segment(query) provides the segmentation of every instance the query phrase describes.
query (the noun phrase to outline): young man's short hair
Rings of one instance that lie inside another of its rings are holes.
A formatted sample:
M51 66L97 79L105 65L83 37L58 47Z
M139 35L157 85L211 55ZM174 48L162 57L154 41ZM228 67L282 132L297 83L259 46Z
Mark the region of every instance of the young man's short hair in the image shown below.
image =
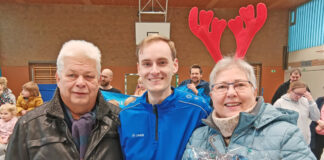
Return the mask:
M189 73L191 73L191 69L196 68L198 68L200 70L200 74L202 74L202 70L200 66L197 64L193 64L190 68Z

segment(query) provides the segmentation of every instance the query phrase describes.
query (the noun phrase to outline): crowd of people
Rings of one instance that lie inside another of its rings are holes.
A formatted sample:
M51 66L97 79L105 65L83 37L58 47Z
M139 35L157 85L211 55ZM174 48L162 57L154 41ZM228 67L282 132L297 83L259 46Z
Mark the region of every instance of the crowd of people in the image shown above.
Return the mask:
M0 77L0 158L8 160L19 159L127 159L131 160L142 159L182 159L186 160L211 159L287 159L292 160L319 159L323 149L324 121L323 96L315 101L312 96L306 84L300 80L301 74L300 70L293 70L290 76L290 80L281 85L275 95L273 104L266 103L262 96L257 96L256 78L252 66L244 60L233 57L226 57L217 62L209 76L209 82L202 80L202 70L200 66L195 64L190 67L190 79L183 81L177 89L171 86L172 77L178 70L179 64L174 43L167 38L157 35L151 35L143 40L139 47L137 54L138 83L135 93L127 99L123 108L119 107L118 102L105 100L100 92L104 91L121 93L111 85L113 73L110 69L101 69L101 54L99 48L92 43L82 40L72 40L65 43L62 47L57 58L57 71L56 76L57 88L51 101L43 104L42 98L36 83L31 81L24 84L17 100L7 85L6 77Z

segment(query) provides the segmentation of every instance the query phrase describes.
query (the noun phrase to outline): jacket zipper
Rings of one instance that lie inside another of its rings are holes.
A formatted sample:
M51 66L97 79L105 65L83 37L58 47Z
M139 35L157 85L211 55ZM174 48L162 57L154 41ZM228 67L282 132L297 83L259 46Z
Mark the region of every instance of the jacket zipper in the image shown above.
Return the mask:
M155 139L157 142L158 138L158 111L156 105L153 105L153 111L156 117L155 133Z

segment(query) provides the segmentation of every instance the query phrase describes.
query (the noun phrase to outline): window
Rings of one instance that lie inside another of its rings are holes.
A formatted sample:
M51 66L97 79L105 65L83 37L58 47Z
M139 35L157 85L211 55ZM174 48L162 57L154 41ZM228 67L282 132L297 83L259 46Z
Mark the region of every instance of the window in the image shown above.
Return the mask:
M56 75L56 64L54 63L29 63L30 76L33 81L39 84L56 84L55 73Z

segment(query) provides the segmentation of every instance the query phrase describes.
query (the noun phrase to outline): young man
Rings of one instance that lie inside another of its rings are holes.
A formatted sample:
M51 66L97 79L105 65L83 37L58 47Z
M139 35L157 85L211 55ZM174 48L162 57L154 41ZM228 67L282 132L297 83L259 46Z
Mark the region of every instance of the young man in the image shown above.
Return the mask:
M181 159L185 147L194 129L202 125L201 119L206 118L211 110L207 102L200 97L171 88L172 76L178 71L178 60L176 57L176 51L173 42L165 38L158 35L148 36L140 45L137 53L138 59L137 67L139 76L142 77L143 83L148 91L134 101L121 111L119 116L121 123L119 130L122 149L125 159L136 160L151 159L160 160L173 159L171 160Z
M199 95L205 97L205 96L209 97L209 91L210 93L209 84L207 81L202 80L202 71L201 67L197 64L195 64L190 67L190 79L184 80L178 87L185 86L196 95Z
M121 159L122 155L117 130L119 108L109 103L106 103L99 91L99 80L101 64L101 55L99 49L91 43L80 40L71 40L64 44L57 58L57 68L56 79L58 87L52 100L45 104L29 112L20 118L16 125L12 135L11 135L6 154L6 160L29 160L40 159L57 160L78 159L82 160L93 159L99 160L108 159L114 160Z

